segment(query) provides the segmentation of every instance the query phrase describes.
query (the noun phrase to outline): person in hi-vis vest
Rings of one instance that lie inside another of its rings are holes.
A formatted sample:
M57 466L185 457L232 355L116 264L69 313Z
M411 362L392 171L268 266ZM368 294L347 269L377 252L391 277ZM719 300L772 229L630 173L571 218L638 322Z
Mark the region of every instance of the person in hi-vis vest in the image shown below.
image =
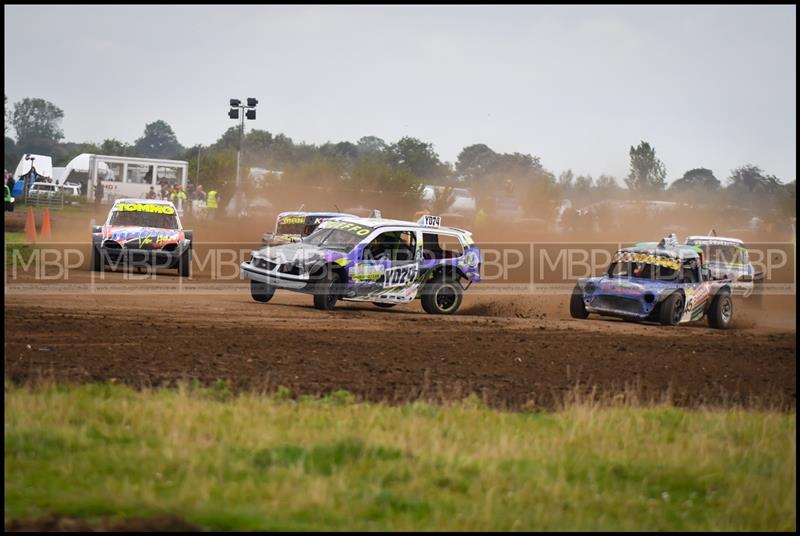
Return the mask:
M207 194L206 203L207 212L209 218L214 219L216 216L219 200L219 194L215 189L211 189Z

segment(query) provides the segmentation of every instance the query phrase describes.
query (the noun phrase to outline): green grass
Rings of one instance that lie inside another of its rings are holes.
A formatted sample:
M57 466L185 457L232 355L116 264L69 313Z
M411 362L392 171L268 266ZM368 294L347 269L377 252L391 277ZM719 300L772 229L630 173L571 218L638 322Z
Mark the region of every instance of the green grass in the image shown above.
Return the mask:
M319 530L796 530L796 414L740 410L686 411L670 407L641 408L576 405L555 413L506 413L485 408L475 397L446 407L418 403L400 406L358 403L345 391L320 399L292 400L285 388L272 396L246 394L234 396L223 383L207 388L184 386L173 390L136 391L113 385L5 387L5 521L40 518L52 514L95 521L173 515L208 529Z
M15 256L19 262L27 262L34 250L34 246L27 243L24 232L4 232L4 249L5 267L12 266Z

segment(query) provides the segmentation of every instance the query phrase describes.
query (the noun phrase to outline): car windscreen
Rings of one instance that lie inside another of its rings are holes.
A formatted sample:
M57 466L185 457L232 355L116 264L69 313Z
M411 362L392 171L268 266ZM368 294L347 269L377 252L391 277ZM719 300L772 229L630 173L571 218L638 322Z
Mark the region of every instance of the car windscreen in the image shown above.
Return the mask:
M350 232L338 229L319 228L308 236L302 239L303 243L326 249L333 249L344 252L349 252L361 241L362 237Z
M680 271L680 262L678 258L658 253L631 251L619 251L613 257L608 270L608 275L613 277L660 280L668 281L677 279Z
M119 226L133 226L152 227L168 229L178 229L178 222L175 214L168 214L140 211L114 211L111 215L108 225Z
M660 265L640 262L616 262L611 264L608 271L608 275L612 277L669 281L673 281L677 279L680 271L674 268Z
M745 250L734 245L724 245L702 244L701 246L706 262L719 262L727 264L743 264L747 262L744 254Z
M276 234L301 235L305 226L305 223L290 223L286 224L278 223L276 230Z

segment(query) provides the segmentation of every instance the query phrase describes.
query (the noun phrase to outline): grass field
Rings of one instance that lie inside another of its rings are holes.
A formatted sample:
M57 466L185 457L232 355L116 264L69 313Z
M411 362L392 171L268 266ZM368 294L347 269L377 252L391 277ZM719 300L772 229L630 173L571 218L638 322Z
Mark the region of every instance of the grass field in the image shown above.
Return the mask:
M139 391L112 385L18 387L5 384L5 523L56 515L92 523L173 516L195 526L212 529L315 530L796 530L796 414L733 410L686 411L670 407L638 408L603 408L577 404L555 413L505 413L485 408L475 397L447 407L419 403L401 406L357 403L344 391L319 399L292 400L284 390L272 396L249 394L234 396L224 387Z
M15 252L16 250L18 262L26 262L33 251L34 246L28 244L25 238L24 232L4 232L4 250L5 266L9 266L13 263Z

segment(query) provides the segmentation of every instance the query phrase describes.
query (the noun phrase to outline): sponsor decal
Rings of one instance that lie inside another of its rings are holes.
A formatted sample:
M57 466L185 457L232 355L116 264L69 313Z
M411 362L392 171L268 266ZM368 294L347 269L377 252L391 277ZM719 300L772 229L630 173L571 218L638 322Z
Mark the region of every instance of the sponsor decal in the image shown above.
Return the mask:
M327 220L320 224L319 228L326 229L336 229L351 232L359 236L366 236L371 232L372 228L348 222Z
M305 223L305 217L301 216L287 216L280 219L279 222L280 225L301 224Z
M139 203L119 203L114 206L114 211L123 212L143 212L165 214L170 215L175 214L175 210L172 206L166 205L149 204Z
M650 264L670 268L674 270L679 269L680 265L678 259L661 255L655 255L643 253L625 252L617 252L612 259L612 262L622 262L626 263L630 262Z

